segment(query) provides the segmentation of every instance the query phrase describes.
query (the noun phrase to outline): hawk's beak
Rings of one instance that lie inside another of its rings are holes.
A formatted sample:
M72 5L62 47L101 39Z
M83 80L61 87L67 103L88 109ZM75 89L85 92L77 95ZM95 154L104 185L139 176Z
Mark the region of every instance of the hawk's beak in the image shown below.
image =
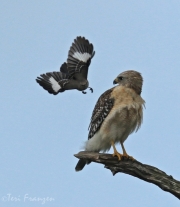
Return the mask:
M117 77L113 82L113 84L117 84L118 82L117 81Z

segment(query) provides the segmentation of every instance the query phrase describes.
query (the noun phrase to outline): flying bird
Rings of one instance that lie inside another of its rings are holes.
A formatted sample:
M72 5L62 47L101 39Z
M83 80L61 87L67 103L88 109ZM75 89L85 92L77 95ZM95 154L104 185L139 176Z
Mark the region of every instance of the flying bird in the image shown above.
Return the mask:
M113 156L117 156L120 161L124 157L131 159L135 159L128 155L123 144L124 142L132 132L136 131L140 128L143 118L143 106L145 106L145 102L141 96L142 87L143 79L140 73L136 71L131 70L120 73L116 78L113 83L118 85L104 92L99 98L97 102L93 111L89 127L89 131L88 140L85 144L85 151L98 152L102 151L104 152L109 150L112 146L114 151ZM83 169L85 165L91 163L83 159L80 159L77 164L75 168L76 171L79 171ZM120 143L122 148L123 154L118 152L115 146L116 143Z
M83 37L77 37L72 44L68 53L68 55L67 62L65 62L61 65L60 70L59 72L49 72L45 74L42 74L36 79L37 83L50 93L55 95L66 90L69 90L76 89L80 91L85 94L87 92L83 91L89 88L93 93L93 89L89 87L89 83L87 79L88 73L88 69L92 59L95 53L93 46L88 40Z

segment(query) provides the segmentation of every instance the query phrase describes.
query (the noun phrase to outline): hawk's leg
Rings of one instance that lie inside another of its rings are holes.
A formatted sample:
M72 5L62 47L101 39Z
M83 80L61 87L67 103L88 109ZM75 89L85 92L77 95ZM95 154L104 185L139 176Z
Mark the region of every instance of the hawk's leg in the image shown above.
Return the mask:
M93 93L93 89L91 87L87 87L91 90L91 93Z
M83 94L86 94L88 92L82 91Z
M123 155L118 152L115 147L114 142L115 141L111 141L111 144L114 150L113 157L116 156L117 156L120 161L123 156Z
M128 155L124 147L123 143L121 143L121 146L123 151L123 155L122 156L127 158L130 159L135 160L133 157Z

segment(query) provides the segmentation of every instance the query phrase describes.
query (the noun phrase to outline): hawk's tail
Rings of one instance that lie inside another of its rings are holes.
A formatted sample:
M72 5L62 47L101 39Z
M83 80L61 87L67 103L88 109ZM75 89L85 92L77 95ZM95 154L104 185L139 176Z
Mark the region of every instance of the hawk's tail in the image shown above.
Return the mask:
M83 160L85 159L80 159L77 164L75 168L75 169L77 172L82 170L86 164L90 164L91 162L92 161Z

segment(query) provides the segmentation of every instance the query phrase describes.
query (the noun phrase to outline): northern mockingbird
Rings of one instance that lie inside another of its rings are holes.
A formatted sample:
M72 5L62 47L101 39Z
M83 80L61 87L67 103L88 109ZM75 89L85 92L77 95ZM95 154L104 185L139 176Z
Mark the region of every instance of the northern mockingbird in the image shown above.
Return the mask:
M89 87L89 83L87 79L88 72L88 68L95 53L94 49L93 51L93 46L88 40L83 37L77 37L72 44L68 53L68 57L67 62L63 63L61 67L60 68L60 72L49 72L45 74L42 74L36 79L37 83L50 93L55 95L66 90L69 90L76 89L80 91L85 94L87 92L83 91L89 88L90 88L91 92L94 92L92 88Z

